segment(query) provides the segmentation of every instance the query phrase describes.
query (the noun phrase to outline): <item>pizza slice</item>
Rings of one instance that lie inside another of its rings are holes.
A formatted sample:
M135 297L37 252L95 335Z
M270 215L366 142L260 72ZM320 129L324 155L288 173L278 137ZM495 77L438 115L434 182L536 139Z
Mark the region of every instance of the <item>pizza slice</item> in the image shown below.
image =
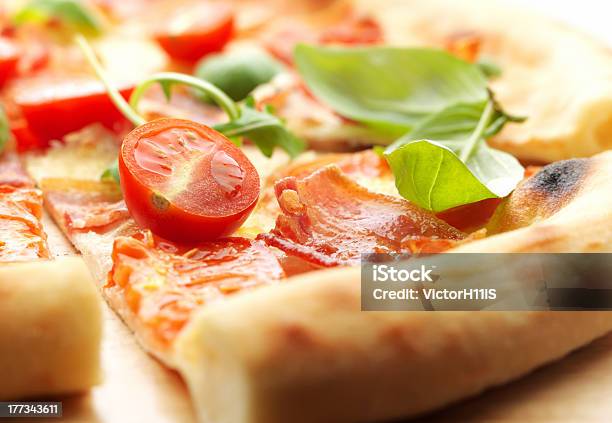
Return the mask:
M202 421L284 421L301 416L304 422L330 418L358 421L418 414L515 378L611 330L612 320L606 312L552 313L545 312L375 313L360 312L359 269L342 267L312 273L313 269L349 263L362 252L416 250L433 246L436 250L504 252L525 251L600 251L610 249L612 234L601 230L611 204L600 194L610 189L608 170L612 161L609 154L551 164L528 178L499 207L485 229L498 235L469 237L434 215L414 208L402 199L384 193L393 182L389 169L369 152L312 156L272 172L266 189L276 190L276 208L266 204L266 195L252 216L252 222L269 222L265 215L274 212L278 217L275 227L258 228L262 242L251 239L256 226L251 225L245 238L232 238L186 247L141 230L125 212L116 188L104 182L54 177L48 173L40 183L52 215L85 258L107 300L133 330L143 346L169 366L179 370L189 386ZM81 160L83 148L76 143L55 146L46 157L61 156L64 163ZM584 231L576 209L587 209L599 230ZM505 333L512 343L501 345L491 333ZM401 217L395 228L386 224L399 207ZM341 398L359 399L358 406L344 407ZM29 162L29 168L34 175L41 157ZM378 192L366 189L349 178L379 188ZM104 149L103 145L83 143L93 149ZM315 202L311 186L318 187ZM516 350L531 352L517 357ZM334 203L336 213L325 208Z
M229 44L234 18L225 6L211 6L209 33L194 25L179 25L168 38L161 28L144 41L148 52L154 39L170 62L156 65L184 70L193 65L194 56L249 44L268 49L288 66L270 85L261 87L254 100L233 101L241 76L219 89L185 74L167 73L130 80L135 87L129 104L123 99L128 93L113 87L114 67L125 68L123 60L104 61L113 78L107 76L83 37L76 38L106 88L94 83L90 93L75 77L73 91L48 99L39 107L49 112L32 115L22 97L13 94L22 115L30 127L50 148L27 155L27 167L43 194L46 210L83 257L101 293L147 351L178 372L188 386L201 422L371 421L419 415L519 377L612 330L612 316L604 312L560 313L538 312L367 313L360 310L360 255L370 253L611 251L609 153L605 144L607 108L595 117L587 112L608 100L590 93L566 114L569 130L561 135L550 133L556 100L508 96L510 78L488 81L479 64L479 38L440 30L447 50L379 47L383 41L404 43L401 24L410 11L415 21L410 33L418 37L420 17L430 24L429 5L408 10L393 2L391 13L380 3L326 1L263 4L272 11L268 24L241 29ZM328 154L309 152L289 163L305 146L268 107L274 105L287 124L314 148L336 150L395 142L384 150ZM527 67L540 80L566 56L549 57L537 51L546 60L533 67L519 55L501 63L510 73ZM523 159L551 160L581 155L593 157L557 162L526 173L517 158L486 144L489 139ZM45 254L41 228L21 218L28 250L19 254ZM503 111L499 99L534 118L503 143L507 124L522 120ZM108 37L135 37L126 27L142 25L133 14L95 42L101 52ZM572 36L567 37L585 47L585 55L597 65L608 63L609 56ZM149 11L153 22L164 22L177 5L164 1ZM40 200L20 197L18 206L35 218ZM204 104L188 91L169 92L179 82L204 92ZM113 103L136 128L121 120L105 121ZM84 64L70 54L57 54L73 69ZM58 127L43 124L56 120L61 131L43 134ZM274 34L289 45L269 43ZM290 54L297 41L310 43ZM142 92L159 82L158 92ZM583 212L592 226L584 229ZM572 137L587 137L583 146ZM172 95L169 106L159 100ZM69 102L68 112L56 104ZM227 74L222 66L219 86Z
M24 171L15 154L7 150L0 157L0 316L3 322L0 332L3 341L0 347L0 372L3 376L0 386L0 399L14 400L42 396L66 394L83 391L100 382L101 308L87 268L79 257L54 257L54 246L49 245L42 221L43 209L42 193Z

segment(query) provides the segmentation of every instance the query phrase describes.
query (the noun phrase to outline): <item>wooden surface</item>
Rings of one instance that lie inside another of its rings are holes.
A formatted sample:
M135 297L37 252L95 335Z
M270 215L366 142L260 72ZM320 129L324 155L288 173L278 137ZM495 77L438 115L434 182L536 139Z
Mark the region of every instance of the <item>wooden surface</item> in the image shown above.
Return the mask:
M505 422L539 422L560 421L567 422L586 421L597 422L612 421L612 403L609 399L612 388L612 333L576 351L564 359L540 369L530 375L511 384L490 390L482 395L450 407L420 420L428 422L480 422L484 421ZM102 350L103 383L87 393L57 399L63 401L64 415L62 421L73 423L89 422L112 423L195 423L195 418L186 387L177 373L168 369L141 349L129 330L112 310L104 303L104 334ZM45 228L49 236L49 242L54 255L74 254L73 249L56 227L45 217ZM37 422L57 422L58 419L36 419Z

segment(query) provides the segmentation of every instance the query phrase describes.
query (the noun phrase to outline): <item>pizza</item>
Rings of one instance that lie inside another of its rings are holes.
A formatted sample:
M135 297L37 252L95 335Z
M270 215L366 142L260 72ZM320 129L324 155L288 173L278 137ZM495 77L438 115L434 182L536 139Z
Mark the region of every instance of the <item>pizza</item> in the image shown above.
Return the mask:
M0 366L4 380L0 387L0 398L11 399L42 395L56 395L82 391L100 382L100 345L102 325L100 305L88 271L81 259L73 257L54 257L62 251L50 246L43 221L43 202L42 193L25 172L15 154L5 151L0 158L0 264L0 313L3 323L0 335L4 341L0 349Z
M105 301L128 327L143 349L182 376L200 422L374 421L418 416L514 380L612 331L612 315L604 311L559 312L538 311L362 312L360 267L364 254L421 255L484 253L606 253L612 251L612 79L610 50L584 35L515 8L492 2L363 0L198 2L194 1L37 0L9 3L0 18L0 90L4 112L0 116L0 273L2 336L15 341L0 347L0 400L46 397L86 390L100 382L101 307ZM77 257L58 258L53 230L70 243Z

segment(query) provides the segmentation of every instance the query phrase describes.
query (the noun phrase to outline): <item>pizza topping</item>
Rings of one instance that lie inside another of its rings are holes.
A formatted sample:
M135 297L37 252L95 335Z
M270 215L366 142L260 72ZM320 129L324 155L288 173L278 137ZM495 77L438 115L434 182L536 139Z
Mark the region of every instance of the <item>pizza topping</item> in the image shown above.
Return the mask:
M172 58L183 61L194 62L207 54L220 51L231 38L234 30L234 14L231 8L223 3L202 3L195 7L183 8L179 9L169 18L168 23L163 29L156 32L155 39L159 44Z
M243 103L237 104L221 90L209 82L187 75L171 72L158 73L143 81L135 88L128 103L110 81L104 70L98 61L92 49L82 36L75 39L107 90L109 97L122 114L136 126L143 125L146 121L137 111L139 102L148 88L155 84L159 84L168 100L171 96L171 89L174 84L182 84L199 90L216 103L229 116L229 122L214 125L213 129L230 138L239 145L245 137L255 144L265 156L270 157L277 146L284 149L292 157L300 153L304 148L304 143L288 131L280 119L274 116L269 108L262 110L257 110L251 98ZM118 171L110 167L103 175L119 175Z
M197 77L208 81L218 87L234 100L239 101L244 99L258 86L269 81L283 69L282 65L263 51L253 50L245 50L225 53L207 57L197 64L195 73ZM203 99L209 100L204 94Z
M21 188L4 185L0 185L0 261L5 262L30 260L49 257L49 253L44 232L40 220L42 213L42 196L39 190L31 188Z
M256 204L260 189L257 171L242 151L219 133L203 125L189 121L173 119L162 119L142 125L124 138L119 159L119 169L121 185L126 203L136 222L144 228L150 228L156 234L175 241L194 242L213 239L229 235L243 223Z
M446 40L445 48L452 54L468 62L476 62L480 53L482 42L482 37L477 33L473 31L462 31L451 34Z
M0 37L0 88L11 78L16 74L21 51L15 42L5 37Z
M262 240L292 255L296 255L322 266L348 265L358 263L362 253L380 252L417 253L439 252L450 248L458 241L465 238L465 234L408 202L402 199L374 193L353 182L335 166L328 166L301 180L291 177L280 180L275 187L277 198L283 213L277 219L276 226L270 233L259 235Z
M63 227L65 231L79 230L88 231L101 231L106 229L111 225L115 225L125 221L129 218L129 214L120 192L115 183L80 180L47 178L40 183L45 195L46 205L57 223Z
M43 23L57 27L59 25L66 27L71 31L77 31L90 34L97 34L101 32L101 25L95 13L87 7L83 2L76 0L31 0L15 15L14 20L16 24L32 23L36 24Z
M383 33L381 28L377 21L370 16L360 15L353 15L334 26L328 28L320 34L319 41L323 44L365 45L381 43L383 40Z
M206 304L221 300L229 295L267 285L277 283L284 277L283 270L273 253L263 243L243 238L229 238L201 244L194 248L182 246L161 240L146 232L136 238L120 237L115 240L112 256L114 263L105 289L110 296L119 295L129 308L157 340L166 345L172 341L189 320L194 311Z
M33 188L34 184L30 177L26 173L21 164L17 155L11 152L7 151L0 155L0 186L5 185L16 187L24 187Z
M383 42L383 33L378 22L369 16L357 15L348 15L345 20L323 30L318 31L301 23L292 22L266 38L264 42L268 51L280 60L290 65L294 63L294 49L299 43L329 45L337 44L344 45L360 45L377 44Z
M487 80L478 67L439 50L377 47L355 49L331 48L301 45L296 48L295 58L298 70L315 97L343 115L383 133L396 134L400 138L384 151L395 177L397 189L403 197L428 210L438 212L490 198L506 197L522 179L524 169L512 155L487 147L485 139L500 131L506 122L522 121L502 111L487 87ZM383 77L386 84L377 83Z
M110 129L116 129L123 124L124 118L115 108L112 102L108 99L104 86L97 81L87 77L73 77L45 75L22 79L14 86L14 100L27 124L29 129L39 138L47 142L54 139L60 139L67 134L83 128L98 121ZM130 93L133 87L126 87L121 90L121 94L126 98Z

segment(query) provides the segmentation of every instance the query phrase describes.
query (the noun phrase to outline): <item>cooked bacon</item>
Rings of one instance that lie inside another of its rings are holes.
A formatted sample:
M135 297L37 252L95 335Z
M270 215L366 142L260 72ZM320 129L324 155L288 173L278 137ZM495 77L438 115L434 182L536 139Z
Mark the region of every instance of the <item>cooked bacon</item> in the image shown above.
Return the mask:
M350 265L358 263L362 253L428 253L446 250L465 237L465 234L405 200L372 192L350 180L337 166L330 165L303 179L288 177L277 182L275 186L276 197L283 213L278 216L275 228L269 233L260 235L259 239L286 252L322 266Z
M270 53L287 64L293 66L293 52L296 45L300 43L315 44L321 44L359 45L378 44L383 42L383 32L377 21L373 17L351 13L342 20L324 29L318 29L301 22L290 21L278 30L264 38L263 43Z
M113 262L107 285L103 288L111 298L119 298L143 327L163 345L169 344L189 320L193 312L204 304L214 302L234 293L276 283L285 275L272 251L262 243L244 238L230 238L204 243L195 248L189 249L155 238L149 232L139 237L120 237L115 240L112 256Z
M293 176L299 179L306 177L318 170L331 164L335 165L344 173L351 176L375 178L380 177L392 177L391 171L385 159L381 156L370 149L354 153L347 153L325 154L320 155L311 160L305 161L296 161L290 164L271 176L276 180L284 177Z
M0 262L25 261L49 257L49 252L46 240L46 235L43 230L40 219L42 215L42 196L39 190L31 188L24 188L0 185Z
M73 230L90 230L99 231L105 229L110 225L115 225L129 219L129 213L121 195L119 188L113 183L93 181L47 178L40 183L45 195L45 201L50 212L57 223L63 227L66 232Z

